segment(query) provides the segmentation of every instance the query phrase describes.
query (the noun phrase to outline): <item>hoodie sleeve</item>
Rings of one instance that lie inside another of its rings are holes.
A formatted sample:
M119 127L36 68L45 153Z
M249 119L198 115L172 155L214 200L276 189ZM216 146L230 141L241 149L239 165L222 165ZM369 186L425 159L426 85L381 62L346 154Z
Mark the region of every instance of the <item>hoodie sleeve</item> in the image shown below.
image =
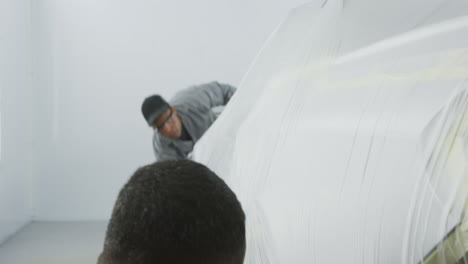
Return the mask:
M175 96L171 103L176 106L186 105L190 105L190 108L202 109L206 110L218 106L225 106L229 101L236 91L235 87L228 84L223 84L216 81L212 82L194 86L182 91Z

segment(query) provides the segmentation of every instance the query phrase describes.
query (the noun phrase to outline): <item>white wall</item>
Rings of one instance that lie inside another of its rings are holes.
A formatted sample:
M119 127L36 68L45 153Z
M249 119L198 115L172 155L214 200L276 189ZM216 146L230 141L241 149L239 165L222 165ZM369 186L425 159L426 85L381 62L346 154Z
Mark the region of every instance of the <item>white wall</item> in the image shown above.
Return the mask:
M32 97L31 66L30 4L29 0L0 0L0 135L0 243L6 239L31 219L32 212L31 207L31 189L33 165L33 154L32 119L33 101Z
M35 181L36 220L95 220L108 218L117 194L122 185L138 167L154 161L151 143L152 131L145 124L140 112L140 105L144 97L157 92L169 98L177 90L192 84L215 80L238 85L249 65L271 32L283 19L291 9L306 0L199 0L155 1L139 0L130 1L116 0L44 0L35 2L34 26L38 41L35 47L35 83L41 92L36 97L41 106L36 112L38 117L37 126L42 129L35 134L41 139L39 146L38 175Z

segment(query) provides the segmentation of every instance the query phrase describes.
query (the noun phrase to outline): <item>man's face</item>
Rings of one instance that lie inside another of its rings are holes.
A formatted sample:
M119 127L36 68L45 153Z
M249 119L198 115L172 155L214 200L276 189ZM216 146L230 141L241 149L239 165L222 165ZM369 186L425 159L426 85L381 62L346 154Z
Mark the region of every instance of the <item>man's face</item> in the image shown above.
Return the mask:
M166 137L173 139L179 139L181 135L182 129L182 125L180 119L177 114L175 107L171 107L158 118L154 121L153 127L155 131Z

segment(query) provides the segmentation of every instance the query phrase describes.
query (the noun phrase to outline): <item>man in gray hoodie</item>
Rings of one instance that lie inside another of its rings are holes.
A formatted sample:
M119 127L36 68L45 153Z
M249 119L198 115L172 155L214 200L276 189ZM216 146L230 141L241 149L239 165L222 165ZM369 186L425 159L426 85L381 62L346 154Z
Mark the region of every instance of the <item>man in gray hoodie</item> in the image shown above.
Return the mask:
M226 105L237 89L233 86L216 82L192 86L177 93L168 103L159 95L153 95L146 98L143 103L141 109L144 117L148 125L154 129L153 146L157 160L180 159L186 159L193 149L194 145L202 136L215 120L216 116L212 108Z

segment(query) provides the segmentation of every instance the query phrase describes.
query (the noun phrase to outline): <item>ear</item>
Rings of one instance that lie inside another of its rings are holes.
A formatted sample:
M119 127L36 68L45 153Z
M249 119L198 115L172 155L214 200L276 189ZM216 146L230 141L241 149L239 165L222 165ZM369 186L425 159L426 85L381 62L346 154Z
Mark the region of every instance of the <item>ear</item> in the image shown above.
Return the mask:
M171 109L173 113L173 117L174 116L176 120L180 120L180 119L177 112L176 108L173 106L171 106Z

